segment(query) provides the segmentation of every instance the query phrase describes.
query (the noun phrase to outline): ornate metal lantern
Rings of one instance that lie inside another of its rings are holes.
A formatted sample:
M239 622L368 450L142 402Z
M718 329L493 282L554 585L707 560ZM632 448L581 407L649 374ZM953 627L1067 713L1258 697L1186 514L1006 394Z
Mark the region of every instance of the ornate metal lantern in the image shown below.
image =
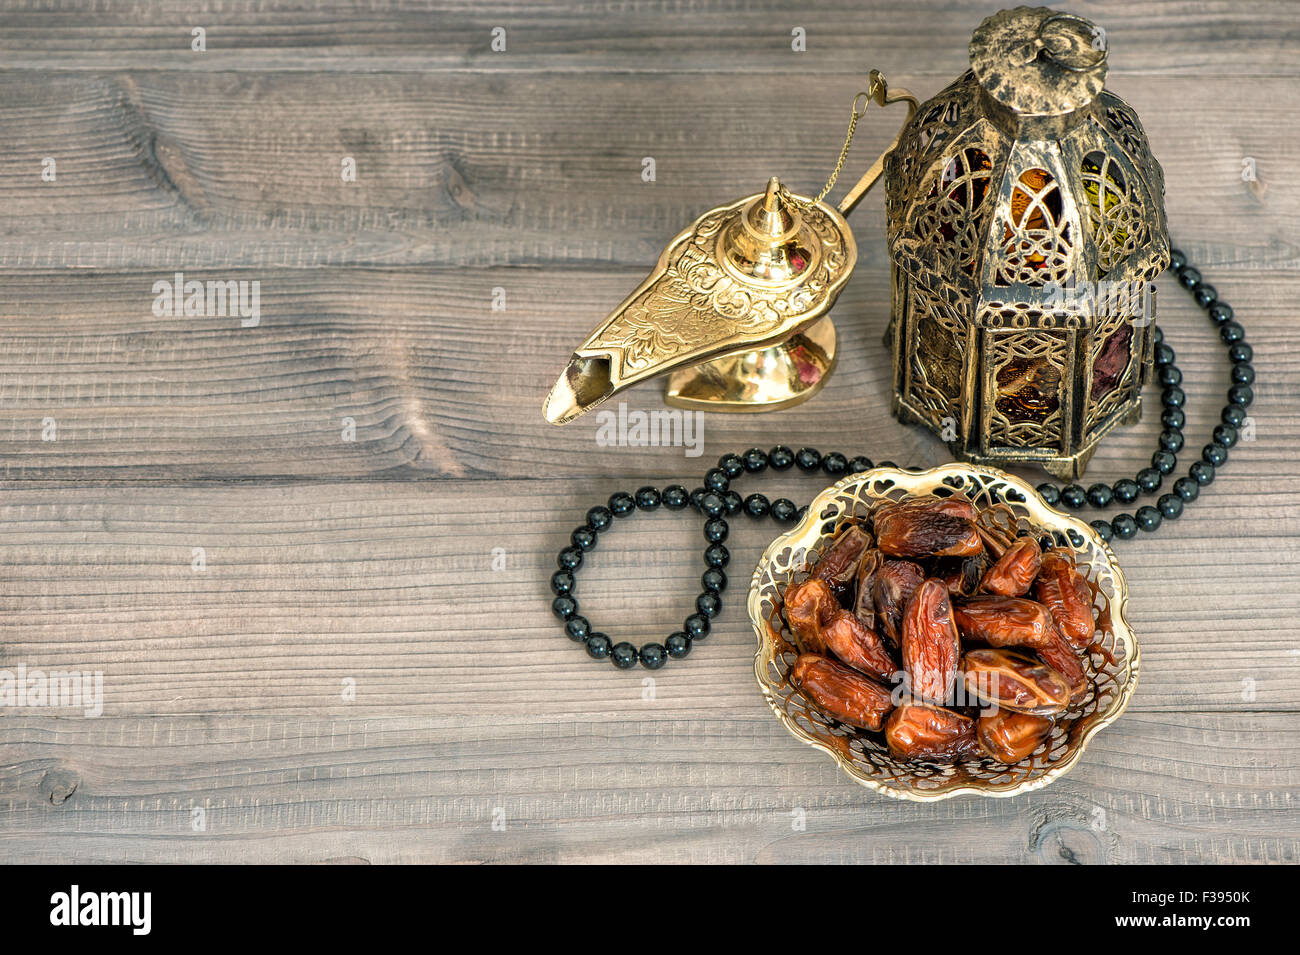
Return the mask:
M893 344L895 414L904 422L924 424L940 435L959 459L994 465L1036 463L1061 479L1081 475L1099 440L1115 426L1137 422L1153 347L1154 278L1169 265L1169 248L1163 206L1163 176L1134 110L1104 87L1107 51L1104 34L1085 19L1043 8L1020 7L990 16L975 30L970 46L971 70L921 106L886 161L887 240L893 266L893 304L887 343Z

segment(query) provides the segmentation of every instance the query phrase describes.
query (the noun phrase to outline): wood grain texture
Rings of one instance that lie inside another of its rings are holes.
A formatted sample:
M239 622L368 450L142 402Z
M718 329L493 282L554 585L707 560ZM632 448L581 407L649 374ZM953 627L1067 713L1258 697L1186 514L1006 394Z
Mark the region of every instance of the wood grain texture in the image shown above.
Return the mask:
M1254 433L1181 522L1121 546L1144 669L1130 712L1096 739L1077 768L1045 791L1018 798L905 805L864 792L772 720L752 681L753 638L741 605L751 571L775 527L734 520L725 613L691 658L652 675L596 665L558 632L546 584L557 552L590 504L643 483L695 483L720 453L784 441L928 466L948 459L938 441L889 417L888 358L879 346L890 295L878 197L854 214L860 265L835 310L841 363L822 395L802 407L759 417L706 416L698 449L601 447L594 415L559 430L542 422L539 403L573 346L639 279L667 239L706 207L758 187L774 172L813 190L835 159L848 102L872 65L926 97L964 69L969 31L993 8L984 3L523 2L0 0L0 209L0 667L103 672L104 715L36 707L0 709L0 845L11 862L1297 862L1300 840L1300 485L1292 450L1300 445L1300 253L1293 116L1300 107L1300 16L1283 0L1075 4L1111 36L1111 87L1138 109L1166 173L1171 233L1242 317L1258 356ZM637 643L663 638L686 615L703 569L696 521L660 512L607 535L580 575L579 596L596 626ZM1163 282L1160 321L1187 377L1189 462L1216 420L1228 377L1221 344L1184 293ZM151 286L179 269L189 278L259 281L262 319L156 317ZM1112 481L1147 461L1159 423L1151 413L1102 445L1087 479ZM897 128L893 115L863 123L848 169L863 167ZM788 475L742 486L806 502L822 482ZM662 407L653 383L623 396L632 410ZM773 138L767 104L793 102ZM807 29L808 53L789 52L791 27ZM491 27L507 28L507 53L488 50ZM189 50L191 27L207 29L207 53ZM644 155L656 157L657 182L639 181ZM357 182L340 181L342 157L357 159ZM44 158L57 160L57 181L40 180Z
M841 146L849 106L867 66L856 64L843 72L807 78L808 104L781 116L781 136L772 135L769 104L789 97L789 76L775 75L621 73L601 80L551 73L350 74L137 72L89 73L0 72L0 124L11 144L0 156L0 202L6 210L6 240L0 250L0 270L141 270L423 266L462 269L506 266L647 269L668 239L711 206L761 189L774 172L808 193L822 185ZM1294 268L1300 261L1294 226L1300 202L1286 131L1300 107L1300 84L1295 77L1260 77L1249 82L1251 109L1242 109L1240 78L1205 76L1115 78L1110 85L1138 110L1166 174L1171 232L1207 267ZM861 125L838 197L896 133L902 117L893 111L873 111ZM871 195L852 221L867 266L885 264L882 200ZM908 69L887 74L893 82L929 97L951 81L955 71L916 73ZM642 182L642 158L656 159L656 182ZM356 182L342 181L343 158L356 160ZM56 160L57 181L41 180L44 158ZM1242 161L1254 159L1257 180L1242 181ZM1195 104L1195 121L1188 121L1181 104Z

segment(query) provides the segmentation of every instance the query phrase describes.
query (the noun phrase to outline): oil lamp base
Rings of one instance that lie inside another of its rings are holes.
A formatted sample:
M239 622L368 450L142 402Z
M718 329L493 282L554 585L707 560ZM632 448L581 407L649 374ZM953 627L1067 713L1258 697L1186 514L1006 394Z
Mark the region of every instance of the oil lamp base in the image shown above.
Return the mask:
M833 372L836 360L836 334L832 320L824 317L780 344L757 350L739 351L671 372L667 378L665 401L671 406L685 409L724 412L759 412L793 406L815 395Z

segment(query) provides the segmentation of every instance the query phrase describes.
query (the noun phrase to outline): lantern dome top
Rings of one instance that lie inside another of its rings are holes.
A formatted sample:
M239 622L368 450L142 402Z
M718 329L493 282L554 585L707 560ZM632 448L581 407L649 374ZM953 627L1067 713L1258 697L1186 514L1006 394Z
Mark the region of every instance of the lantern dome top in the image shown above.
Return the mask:
M1105 33L1086 18L1041 7L1021 6L999 12L985 19L974 32L969 47L971 68L981 87L998 103L1019 116L1062 116L1088 106L1102 90L1107 72L1107 50Z

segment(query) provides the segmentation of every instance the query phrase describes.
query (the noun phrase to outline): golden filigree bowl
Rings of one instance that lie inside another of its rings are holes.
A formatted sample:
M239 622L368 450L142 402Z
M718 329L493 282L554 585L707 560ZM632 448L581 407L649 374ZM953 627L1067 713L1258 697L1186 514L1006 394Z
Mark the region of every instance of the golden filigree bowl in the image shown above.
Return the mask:
M758 641L754 672L760 688L777 717L797 739L826 751L854 781L893 798L926 801L966 794L1009 796L1036 790L1059 778L1080 759L1089 740L1123 713L1136 685L1139 668L1139 645L1126 620L1127 585L1112 551L1085 522L1050 508L1029 484L998 469L966 464L951 464L919 472L880 467L843 479L817 495L798 526L774 540L762 556L751 583L748 608ZM781 616L782 594L789 584L804 579L826 544L849 520L863 519L878 502L920 494L949 495L963 493L981 508L1005 503L999 511L1004 524L1055 535L1072 549L1079 569L1092 586L1098 623L1096 644L1086 663L1091 685L1087 696L1058 719L1048 739L1029 758L1010 766L988 758L949 765L896 759L889 752L881 735L864 732L827 718L788 683L787 673L797 654Z

